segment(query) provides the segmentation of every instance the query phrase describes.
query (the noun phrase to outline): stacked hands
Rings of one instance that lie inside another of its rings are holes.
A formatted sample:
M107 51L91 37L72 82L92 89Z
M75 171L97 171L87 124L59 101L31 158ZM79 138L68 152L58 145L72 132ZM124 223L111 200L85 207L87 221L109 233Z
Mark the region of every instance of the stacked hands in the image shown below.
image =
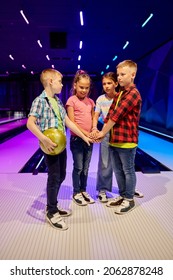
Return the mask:
M90 138L91 139L93 143L100 143L103 139L105 135L104 135L102 131L100 131L96 128L93 128L91 132L88 134L88 138Z
M100 143L103 139L105 135L104 135L102 131L100 131L96 128L95 128L91 130L93 131L84 136L84 140L89 146L89 143ZM44 135L42 135L42 138L41 142L42 142L46 153L51 154L49 153L53 153L54 149L59 146L58 145L58 144L53 142L51 139Z

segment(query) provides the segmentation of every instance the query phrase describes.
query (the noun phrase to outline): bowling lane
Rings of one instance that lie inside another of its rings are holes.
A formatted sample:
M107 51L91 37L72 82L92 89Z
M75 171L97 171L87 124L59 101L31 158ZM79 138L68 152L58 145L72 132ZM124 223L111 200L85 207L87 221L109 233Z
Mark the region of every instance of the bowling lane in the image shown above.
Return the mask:
M1 123L0 128L0 133L2 134L9 131L10 129L11 131L19 127L26 125L27 119L16 119L18 120L11 121L7 123Z
M141 149L148 154L164 165L173 170L173 142L167 141L163 139L145 132L141 131L140 130L139 139L139 148Z
M18 173L37 150L39 147L37 138L28 130L25 131L1 144L0 163L0 173ZM169 168L173 170L173 143L170 142L157 137L145 132L140 131L139 144L139 148ZM90 165L90 172L97 172L98 152L99 148L99 144L94 144L94 148ZM67 129L67 152L68 156L67 169L68 173L72 171L73 163L71 152L69 148L69 132Z
M38 141L36 137L28 130L25 131L10 139L1 144L0 161L0 173L18 173L19 171L34 153L35 153L39 146L38 145Z
M26 128L26 124L27 120L26 118L24 119L16 119L18 120L13 119L13 121L9 121L5 123L3 122L0 123L0 143L2 143L8 139L21 132L25 130Z

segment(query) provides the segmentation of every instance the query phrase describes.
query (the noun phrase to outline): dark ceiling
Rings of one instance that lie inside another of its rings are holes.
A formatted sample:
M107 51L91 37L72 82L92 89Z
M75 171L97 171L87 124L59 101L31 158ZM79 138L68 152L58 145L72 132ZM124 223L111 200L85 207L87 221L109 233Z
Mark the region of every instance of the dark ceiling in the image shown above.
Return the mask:
M91 74L99 75L102 71L106 72L115 70L115 67L118 62L125 59L132 59L138 62L147 54L168 41L173 37L173 1L167 0L122 0L124 1L116 0L82 0L73 1L65 0L24 0L22 1L14 0L1 1L0 10L0 75L15 73L40 73L44 68L54 67L65 75L72 75L77 71L79 63L81 68L86 70ZM83 11L84 22L84 26L80 25L79 11ZM26 24L20 12L22 9L30 24ZM154 14L151 19L142 29L142 25L151 14ZM79 42L83 40L83 47L79 50ZM128 40L130 43L124 50L123 47ZM38 45L37 40L41 40L42 48ZM10 59L9 54L13 56L14 60ZM118 59L112 61L116 55ZM77 61L80 54L81 60ZM54 37L50 37L53 31ZM46 55L51 59L47 60ZM24 65L26 69L21 66Z

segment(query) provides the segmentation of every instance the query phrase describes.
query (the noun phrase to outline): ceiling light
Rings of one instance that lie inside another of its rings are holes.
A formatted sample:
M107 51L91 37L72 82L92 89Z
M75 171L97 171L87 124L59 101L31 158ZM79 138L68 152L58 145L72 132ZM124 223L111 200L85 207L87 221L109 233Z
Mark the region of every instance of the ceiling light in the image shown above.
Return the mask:
M107 65L106 68L107 69L111 66L109 65Z
M104 73L104 71L102 71L101 74L102 76Z
M147 19L142 25L142 28L146 25L149 20L150 20L153 16L152 12L149 17Z
M26 23L29 24L29 22L24 13L23 10L20 10L20 12Z
M117 54L113 59L114 62L118 57Z
M78 69L80 69L80 65L78 65Z
M123 47L124 50L128 45L129 43L129 41L126 41L125 45Z
M82 27L84 24L83 17L83 13L84 12L80 11L80 22Z
M79 49L82 49L83 42L81 40L79 44Z
M14 58L11 54L9 55L10 59L14 60Z
M41 44L40 40L37 40L37 42L40 47L41 48L42 48L42 44Z
M81 55L78 56L78 61L82 60L81 59Z
M50 60L49 56L47 54L46 56L47 60Z
M26 69L26 67L23 63L22 68Z

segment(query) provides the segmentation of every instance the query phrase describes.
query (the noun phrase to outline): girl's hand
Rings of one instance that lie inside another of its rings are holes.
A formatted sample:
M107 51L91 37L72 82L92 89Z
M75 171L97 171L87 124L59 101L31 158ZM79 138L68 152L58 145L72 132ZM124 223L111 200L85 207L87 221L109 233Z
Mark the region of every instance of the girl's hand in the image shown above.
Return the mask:
M90 138L92 138L96 139L98 137L96 137L99 131L100 130L94 129L96 130L92 130L89 135Z

